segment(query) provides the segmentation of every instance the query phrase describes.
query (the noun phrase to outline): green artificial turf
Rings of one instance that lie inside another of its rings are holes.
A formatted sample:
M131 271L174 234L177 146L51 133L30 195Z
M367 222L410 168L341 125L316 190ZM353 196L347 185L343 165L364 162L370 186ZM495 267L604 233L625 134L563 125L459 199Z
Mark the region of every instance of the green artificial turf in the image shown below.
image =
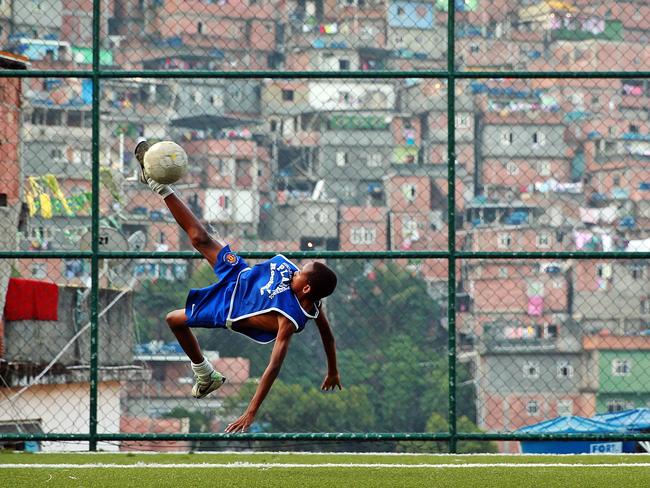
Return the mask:
M593 456L420 456L265 454L42 454L0 453L0 465L13 464L130 464L145 463L136 468L102 467L83 468L69 467L0 468L0 487L7 487L148 487L259 487L305 488L310 487L408 487L547 488L598 487L617 488L650 486L650 468L646 466L582 467L551 466L545 467L446 467L303 467L147 467L146 464L186 464L261 463L321 464L325 463L348 464L481 464L536 463L593 464L650 463L650 455Z

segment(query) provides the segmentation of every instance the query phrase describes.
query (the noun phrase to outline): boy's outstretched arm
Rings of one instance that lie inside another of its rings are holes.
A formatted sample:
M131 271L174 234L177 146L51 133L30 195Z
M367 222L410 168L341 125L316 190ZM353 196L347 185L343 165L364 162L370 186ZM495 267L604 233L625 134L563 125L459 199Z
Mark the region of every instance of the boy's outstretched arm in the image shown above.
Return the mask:
M255 393L252 398L244 414L235 421L227 426L225 432L231 433L247 431L254 419L261 404L270 390L273 383L277 377L287 353L290 340L295 331L295 328L292 322L282 315L278 314L278 331L275 342L268 365L261 377Z
M328 371L321 387L322 390L333 390L337 387L341 389L340 377L338 371L336 357L335 340L327 319L325 315L324 310L321 305L320 315L315 319L322 340L327 359Z

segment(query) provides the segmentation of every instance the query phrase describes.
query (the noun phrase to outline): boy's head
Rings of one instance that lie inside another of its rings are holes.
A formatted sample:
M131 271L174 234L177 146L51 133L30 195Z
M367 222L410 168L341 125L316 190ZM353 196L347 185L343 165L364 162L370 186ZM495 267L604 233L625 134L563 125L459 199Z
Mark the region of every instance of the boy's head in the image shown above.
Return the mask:
M298 298L305 296L312 300L316 301L331 295L335 289L337 284L337 276L329 267L320 262L310 262L303 266L302 270L293 274L291 285L292 290Z

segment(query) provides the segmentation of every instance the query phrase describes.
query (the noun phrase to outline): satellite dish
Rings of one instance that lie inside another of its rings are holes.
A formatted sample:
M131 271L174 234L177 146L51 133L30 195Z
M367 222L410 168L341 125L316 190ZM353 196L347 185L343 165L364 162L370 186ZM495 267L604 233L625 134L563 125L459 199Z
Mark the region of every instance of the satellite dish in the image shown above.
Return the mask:
M116 229L109 227L100 227L98 238L100 251L129 251L129 243L122 233ZM88 231L80 238L79 245L80 249L84 251L88 251L92 249L92 232Z
M130 251L138 251L143 250L146 244L146 234L141 230L139 230L130 235L127 240L128 242L128 247Z

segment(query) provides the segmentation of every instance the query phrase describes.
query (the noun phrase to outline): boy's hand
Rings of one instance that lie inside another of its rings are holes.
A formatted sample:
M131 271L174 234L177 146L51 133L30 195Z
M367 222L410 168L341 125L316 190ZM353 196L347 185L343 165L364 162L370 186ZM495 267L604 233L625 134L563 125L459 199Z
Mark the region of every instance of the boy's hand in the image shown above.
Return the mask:
M254 419L255 415L250 413L246 412L235 421L227 426L224 432L229 433L246 432L252 423Z
M321 390L334 390L337 386L341 391L342 387L340 381L340 377L338 373L334 374L327 374L324 381L321 386Z

